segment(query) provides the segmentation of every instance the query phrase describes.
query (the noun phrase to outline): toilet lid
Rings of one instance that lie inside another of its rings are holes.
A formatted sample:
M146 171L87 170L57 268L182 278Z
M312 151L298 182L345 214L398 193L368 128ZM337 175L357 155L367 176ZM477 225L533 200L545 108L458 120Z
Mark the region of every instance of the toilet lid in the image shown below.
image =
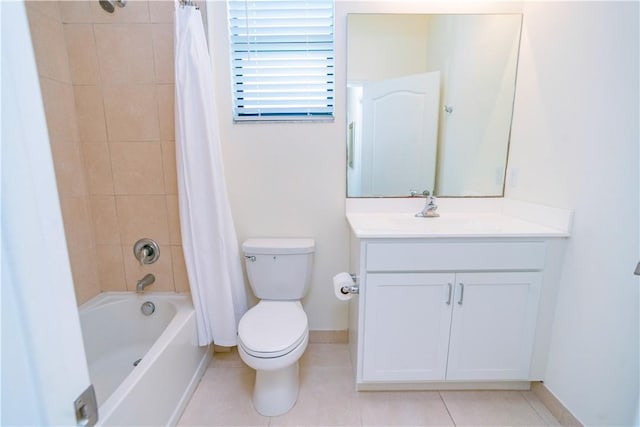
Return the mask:
M238 328L239 342L248 353L258 357L277 357L287 353L301 343L308 332L308 324L307 317L299 301L261 301L252 308L241 318Z

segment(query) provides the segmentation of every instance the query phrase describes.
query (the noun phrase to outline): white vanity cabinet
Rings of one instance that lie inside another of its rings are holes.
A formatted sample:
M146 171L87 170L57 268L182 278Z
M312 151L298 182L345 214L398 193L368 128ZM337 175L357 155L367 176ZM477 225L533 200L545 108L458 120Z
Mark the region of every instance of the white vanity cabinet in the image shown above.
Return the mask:
M414 384L419 383L528 381L532 379L531 368L548 243L543 239L448 239L355 239L360 285L357 334L358 346L356 360L359 384Z
M365 298L365 322L363 342L363 379L389 381L499 380L528 380L536 322L540 283L540 274L535 272L499 272L492 273L375 273L367 275Z

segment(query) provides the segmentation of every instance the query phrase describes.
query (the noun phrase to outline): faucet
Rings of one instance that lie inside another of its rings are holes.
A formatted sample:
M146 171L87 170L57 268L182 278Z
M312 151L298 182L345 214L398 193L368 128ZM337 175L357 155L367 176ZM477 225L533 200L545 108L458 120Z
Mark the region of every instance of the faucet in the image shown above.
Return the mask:
M439 208L436 204L436 200L435 196L431 195L429 191L425 190L422 194L425 198L425 205L421 211L415 214L415 217L439 217L440 215L435 211ZM412 190L410 196L415 197L418 193Z
M138 293L142 293L144 292L144 288L154 283L155 281L155 276L152 274L146 274L143 278L138 281L136 285L136 292Z

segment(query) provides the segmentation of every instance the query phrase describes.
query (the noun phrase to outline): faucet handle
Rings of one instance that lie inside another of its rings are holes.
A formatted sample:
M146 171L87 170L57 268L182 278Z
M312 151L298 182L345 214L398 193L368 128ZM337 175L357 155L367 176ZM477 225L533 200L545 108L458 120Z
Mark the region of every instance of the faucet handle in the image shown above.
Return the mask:
M155 262L159 258L160 254L160 249L158 244L153 240L148 238L144 238L137 241L134 245L133 251L135 258L139 261L141 266L145 264L150 264Z

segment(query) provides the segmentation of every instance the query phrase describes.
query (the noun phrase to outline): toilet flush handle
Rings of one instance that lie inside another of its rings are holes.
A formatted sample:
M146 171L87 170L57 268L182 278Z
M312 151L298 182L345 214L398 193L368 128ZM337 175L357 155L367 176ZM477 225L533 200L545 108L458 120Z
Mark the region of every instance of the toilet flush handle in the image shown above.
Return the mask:
M247 261L254 262L256 261L256 257L254 256L245 255L245 258Z

